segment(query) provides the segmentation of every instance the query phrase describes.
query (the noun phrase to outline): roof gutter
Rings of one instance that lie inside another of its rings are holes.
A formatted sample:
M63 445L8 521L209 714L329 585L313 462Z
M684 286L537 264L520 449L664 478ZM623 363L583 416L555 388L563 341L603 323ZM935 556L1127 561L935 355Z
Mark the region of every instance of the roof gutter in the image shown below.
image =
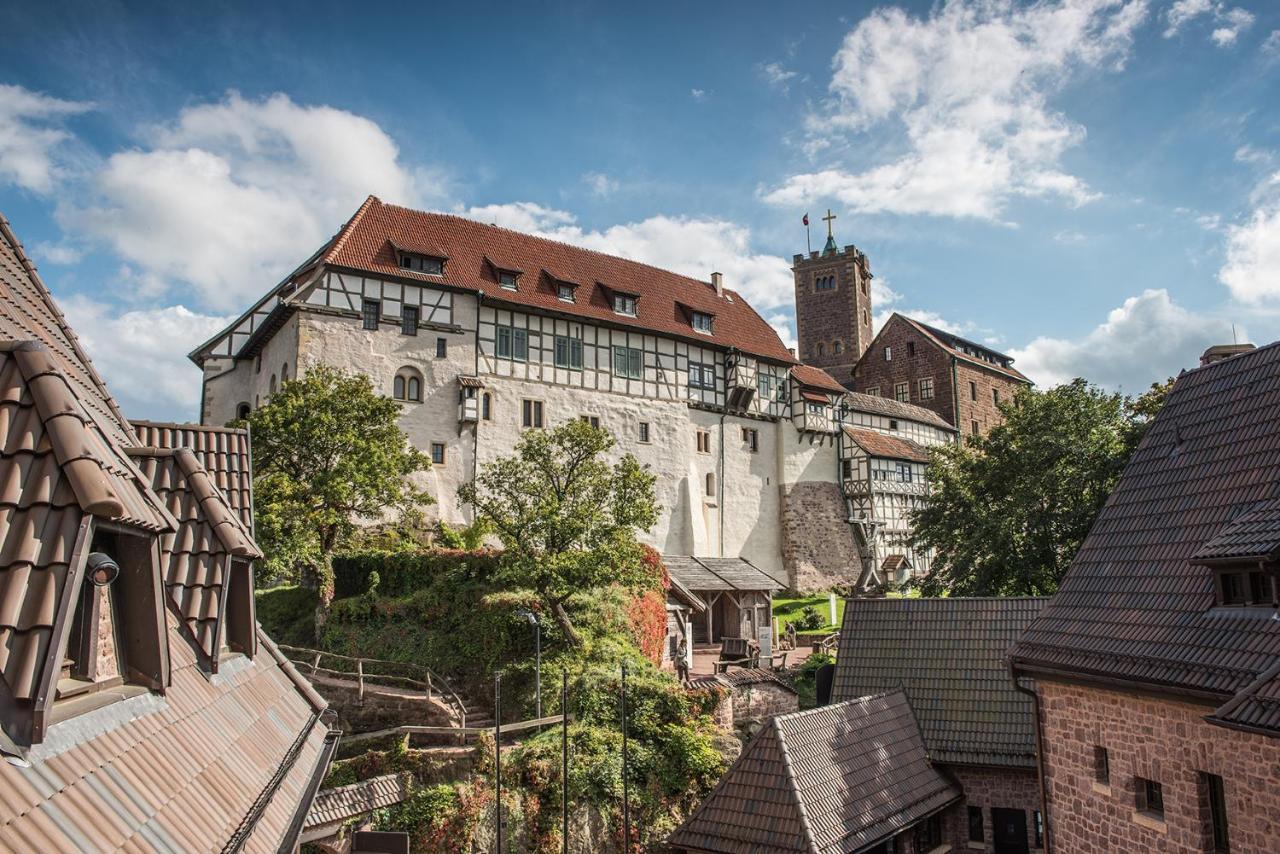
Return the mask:
M342 732L331 725L317 761L288 827L277 849L277 854L291 854L296 850L298 841L317 794L327 774L341 736Z
M1044 854L1052 854L1053 849L1050 817L1047 807L1047 790L1043 755L1043 737L1041 708L1038 693L1033 689L1025 688L1018 682L1017 669L1014 662L1009 660L1009 674L1015 690L1030 697L1032 702L1035 728L1035 745L1037 780L1044 833Z

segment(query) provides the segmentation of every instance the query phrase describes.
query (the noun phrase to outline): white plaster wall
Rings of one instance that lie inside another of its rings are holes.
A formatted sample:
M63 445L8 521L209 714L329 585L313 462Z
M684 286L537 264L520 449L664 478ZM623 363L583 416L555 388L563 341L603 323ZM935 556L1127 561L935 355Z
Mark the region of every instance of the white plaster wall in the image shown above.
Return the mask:
M211 359L205 362L205 398L201 419L206 424L221 425L235 418L239 404L244 402L255 408L265 403L271 392L271 377L275 376L278 389L283 367L287 364L290 379L297 377L299 314L295 314L264 344L259 357L236 361L229 359Z

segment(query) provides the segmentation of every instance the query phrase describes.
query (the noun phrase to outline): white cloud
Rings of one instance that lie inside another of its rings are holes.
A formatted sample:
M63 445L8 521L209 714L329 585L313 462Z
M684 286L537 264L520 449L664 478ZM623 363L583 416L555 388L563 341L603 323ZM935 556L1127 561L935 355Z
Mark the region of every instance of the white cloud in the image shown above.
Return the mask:
M1280 55L1280 30L1273 30L1267 37L1262 44L1261 49L1265 54L1272 55Z
M1165 289L1149 289L1127 300L1109 313L1105 321L1077 340L1041 336L1022 348L1009 351L1016 361L1016 367L1043 387L1056 385L1079 376L1106 387L1139 394L1152 383L1176 375L1180 370L1197 366L1200 355L1208 346L1232 341L1232 328L1229 322L1186 309L1176 304Z
M1233 297L1241 302L1254 304L1280 297L1280 198L1275 194L1280 185L1280 173L1275 173L1254 195L1257 206L1243 224L1234 224L1226 227L1226 260L1219 273L1219 280L1227 286Z
M929 325L957 335L972 336L980 331L974 323L953 321L935 312L926 309L908 308L903 305L904 296L892 288L884 278L872 278L871 301L875 309L872 316L873 335L878 333L888 319L895 313L902 314Z
M1084 233L1073 230L1062 230L1055 233L1051 238L1056 242L1068 245L1074 245L1086 242L1089 238Z
M79 262L83 255L83 249L69 243L51 243L42 241L35 245L33 251L34 256L40 261L56 265L71 265Z
M0 184L9 183L36 193L46 194L52 191L57 180L65 175L69 167L71 135L57 125L67 117L90 110L89 104L64 100L37 93L16 85L0 84Z
M1237 149L1234 155L1234 159L1238 162L1250 164L1270 164L1274 159L1274 154L1270 151L1257 148L1250 144L1244 144Z
M1229 7L1220 0L1176 0L1166 13L1165 17L1167 25L1163 34L1165 38L1171 38L1177 35L1185 24L1203 16L1208 16L1216 25L1210 35L1211 40L1220 47L1227 47L1235 44L1239 35L1253 24L1255 16L1247 10L1237 7Z
M787 348L795 350L798 346L797 340L794 331L794 325L792 316L784 313L771 314L767 320Z
M185 108L173 123L150 130L147 147L112 154L93 181L97 197L86 208L63 208L59 215L65 227L75 228L106 243L140 274L162 281L183 283L195 289L201 303L223 310L238 308L259 295L322 244L371 192L390 202L425 204L443 194L432 175L411 171L401 164L396 144L372 120L327 106L302 106L281 93L255 102L232 92L222 101Z
M59 301L90 356L127 414L132 417L199 418L200 371L186 359L186 353L230 322L233 317L198 314L181 305L120 312L102 303L83 296L72 296Z
M578 225L573 214L528 202L471 207L463 213L473 219L543 236L602 252L636 260L706 281L714 270L724 273L726 286L742 294L754 308L763 311L790 306L793 300L794 284L788 261L778 256L759 252L751 248L751 231L744 226L718 219L657 215L638 222L614 225L602 230L587 230Z
M791 205L821 197L835 198L856 211L925 214L997 220L1012 197L1054 197L1078 206L1099 197L1081 179L1060 170L1062 153L1082 142L1086 130L1049 106L1049 98L1079 72L1120 67L1128 55L1134 31L1147 15L1147 0L1062 0L1022 6L1007 0L949 0L922 19L896 8L876 9L847 34L835 58L830 100L825 110L809 118L810 151L822 150L822 142L879 130L901 139L897 146L878 143L871 149L905 149L898 157L856 172L842 167L793 176L763 195L771 203Z
M583 175L582 179L587 185L592 193L597 196L603 198L612 195L619 187L618 181L605 174L596 172L588 172Z
M709 93L705 90L700 88L691 88L690 94L693 100L697 102L703 102L709 97Z
M798 72L792 71L785 68L777 62L758 65L759 72L768 85L785 92L789 90L790 82L799 76Z

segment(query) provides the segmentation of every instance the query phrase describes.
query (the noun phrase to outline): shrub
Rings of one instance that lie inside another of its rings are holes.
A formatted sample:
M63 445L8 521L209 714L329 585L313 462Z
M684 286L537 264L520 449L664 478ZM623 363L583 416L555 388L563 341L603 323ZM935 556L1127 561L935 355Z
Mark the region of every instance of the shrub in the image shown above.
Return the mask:
M296 585L286 585L255 591L256 615L264 630L275 642L294 646L311 647L315 639L315 616L317 605L317 598L314 590Z
M812 606L805 606L802 610L801 615L793 622L797 629L801 631L809 631L819 629L827 624L827 620Z
M425 551L401 552L375 551L343 554L334 558L333 565L335 588L335 598L340 599L358 595L368 591L371 575L376 572L379 578L378 593L383 596L392 597L404 596L436 584L444 572L459 572L471 578L489 578L496 572L499 552L486 550L466 551L451 549L437 549Z

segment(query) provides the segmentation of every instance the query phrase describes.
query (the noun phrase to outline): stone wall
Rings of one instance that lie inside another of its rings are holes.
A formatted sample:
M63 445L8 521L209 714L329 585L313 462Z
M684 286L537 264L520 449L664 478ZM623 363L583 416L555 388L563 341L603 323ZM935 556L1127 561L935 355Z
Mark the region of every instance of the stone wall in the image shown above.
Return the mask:
M864 394L874 389L882 397L895 398L895 384L908 383L908 402L935 412L949 423L955 424L955 407L950 355L919 333L911 324L896 315L882 327L874 342L874 346L866 352L854 371L853 389ZM920 379L932 380L933 389L932 398L921 395ZM891 349L891 359L885 360L885 347Z
M734 725L739 726L749 722L761 722L773 716L798 711L799 701L797 693L789 687L772 680L763 680L735 686L731 693L731 705Z
M1200 772L1223 777L1231 852L1274 852L1280 835L1280 740L1214 725L1202 719L1214 706L1138 695L1047 680L1036 681L1042 707L1046 783L1051 842L1056 851L1129 851L1198 852L1209 850L1208 814ZM1135 776L1157 781L1163 786L1164 820L1159 821L1135 809ZM1098 784L1094 773L1095 746L1108 749L1110 785Z
M999 769L949 765L945 768L956 780L963 790L965 798L956 810L956 820L951 823L949 840L957 850L964 849L994 851L992 808L1022 810L1026 819L1028 848L1036 850L1035 829L1036 812L1043 813L1040 803L1036 769ZM968 807L980 807L983 812L984 839L982 843L970 842L968 832Z
M1003 375L958 361L956 366L957 392L959 399L959 423L956 425L963 435L973 434L975 422L979 433L984 434L1004 420L997 406L993 392L998 393L1000 402L1009 402L1024 385Z
M842 383L849 380L853 366L871 341L871 315L870 276L866 257L851 245L838 254L824 255L815 252L809 257L795 255L793 264L799 356L806 364L827 369ZM816 287L817 279L835 278L835 288L821 290Z
M837 483L801 482L784 487L781 521L784 563L787 568L791 590L809 592L826 589L836 584L855 584L861 572L861 560L857 552L850 526L842 521L844 517L843 498Z

